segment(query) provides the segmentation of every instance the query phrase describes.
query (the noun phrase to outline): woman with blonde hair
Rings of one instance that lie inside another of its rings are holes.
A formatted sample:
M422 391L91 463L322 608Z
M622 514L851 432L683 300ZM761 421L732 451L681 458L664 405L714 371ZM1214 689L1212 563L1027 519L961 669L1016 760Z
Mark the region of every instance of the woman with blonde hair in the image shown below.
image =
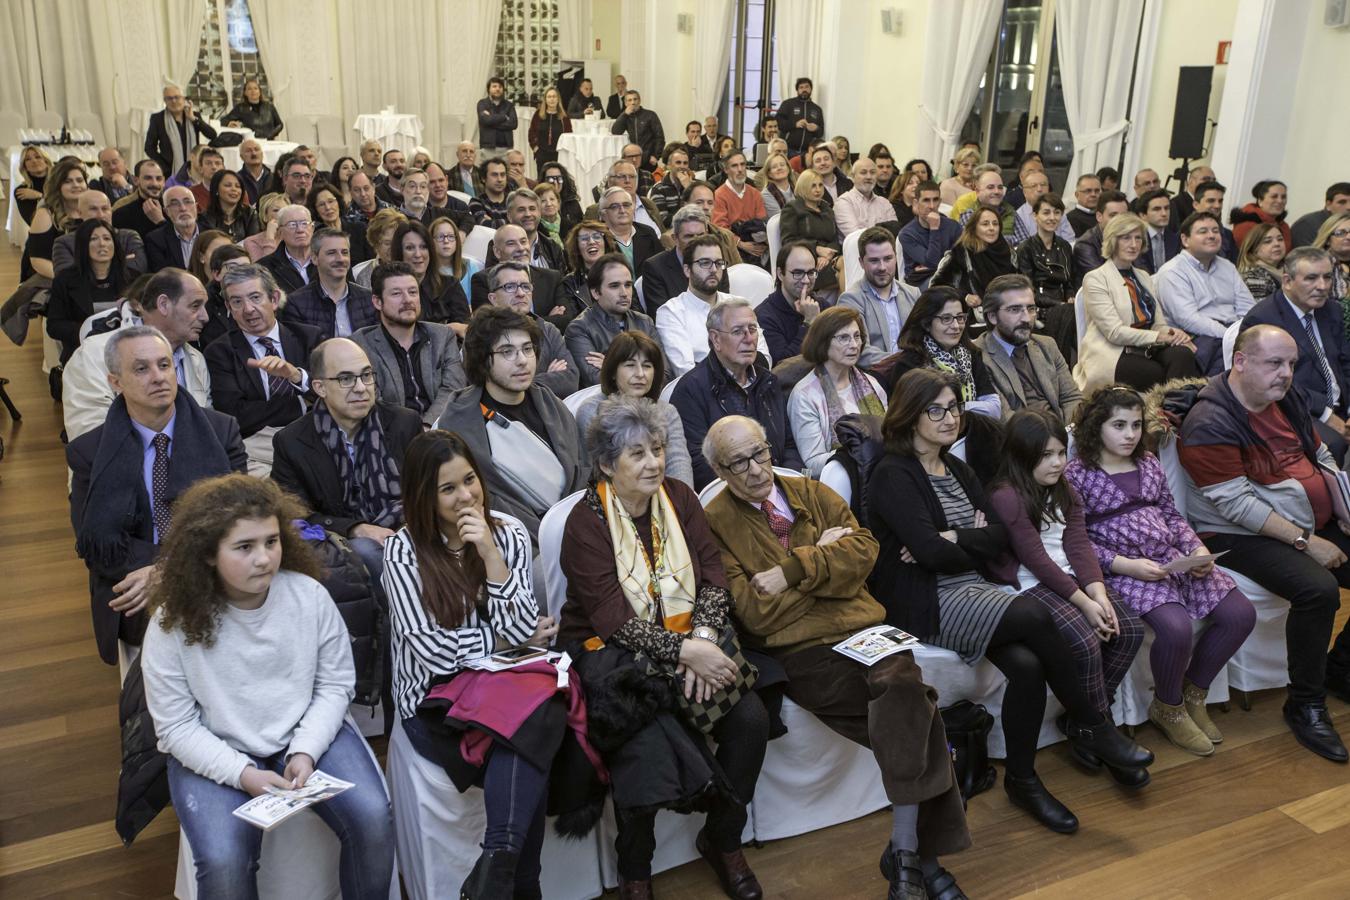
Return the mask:
M813 169L807 169L797 177L793 199L783 208L781 216L781 241L783 245L800 240L826 245L839 252L838 234L832 206L824 201L826 190L823 180Z
M1329 251L1333 259L1333 273L1332 298L1341 301L1343 308L1350 299L1350 213L1344 212L1331 215L1320 227L1314 239L1313 246ZM1350 321L1350 312L1346 318Z
M261 196L258 202L258 217L262 230L245 238L240 244L248 253L251 261L256 262L274 252L278 245L278 225L276 221L277 212L288 203L285 195L281 193L269 193Z
M754 185L760 189L765 205L767 217L780 213L795 197L792 181L793 173L786 155L781 153L771 153L754 179Z
M980 152L973 147L964 147L955 154L952 161L954 174L940 183L940 197L943 204L952 205L963 194L976 190L976 177L973 169L981 163Z
M52 169L52 163L40 147L28 146L23 149L19 166L19 176L13 188L13 200L21 217L26 224L31 224L35 212L43 196L43 190L46 180Z
M1281 289L1281 276L1280 266L1287 251L1282 232L1275 224L1261 223L1249 230L1241 245L1237 262L1237 268L1254 299L1259 301Z
M535 155L536 171L541 171L545 164L556 161L558 157L557 145L561 134L572 132L572 124L563 106L559 92L556 87L548 87L530 122L528 133L529 144Z
M1114 217L1104 228L1102 253L1106 261L1083 278L1082 291L1086 327L1079 348L1079 358L1074 370L1075 381L1086 391L1116 381L1144 392L1171 379L1200 376L1195 356L1195 347L1187 333L1168 324L1150 274L1135 265L1147 242L1145 222L1134 214L1126 213Z

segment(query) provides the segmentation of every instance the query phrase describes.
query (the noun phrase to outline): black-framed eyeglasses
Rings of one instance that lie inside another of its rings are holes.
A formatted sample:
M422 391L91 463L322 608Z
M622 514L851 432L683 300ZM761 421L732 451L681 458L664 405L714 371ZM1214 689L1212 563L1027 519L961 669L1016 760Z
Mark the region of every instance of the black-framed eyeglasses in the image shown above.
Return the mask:
M934 317L934 320L943 326L948 327L954 324L965 325L969 316L963 313L961 314L941 314Z
M375 382L375 374L372 369L368 368L357 374L343 372L327 378L311 379L315 381L334 381L344 390L349 390L354 387L358 379L364 386L372 386Z
M707 271L715 269L723 269L727 268L727 264L724 260L718 259L703 258L691 261L690 266Z
M788 271L787 275L795 282L812 280L818 277L818 272L814 269L794 269Z
M492 290L495 292L501 292L513 295L525 294L532 293L533 287L532 282L527 281L523 282L514 282L504 283L499 285Z
M760 466L768 466L772 459L772 449L767 445L761 447L749 456L728 462L725 467L730 473L738 475L743 474L747 471L752 461Z
M959 419L962 414L962 406L960 402L954 402L946 406L933 405L926 408L925 413L930 421L937 423L941 422L950 414L954 419Z

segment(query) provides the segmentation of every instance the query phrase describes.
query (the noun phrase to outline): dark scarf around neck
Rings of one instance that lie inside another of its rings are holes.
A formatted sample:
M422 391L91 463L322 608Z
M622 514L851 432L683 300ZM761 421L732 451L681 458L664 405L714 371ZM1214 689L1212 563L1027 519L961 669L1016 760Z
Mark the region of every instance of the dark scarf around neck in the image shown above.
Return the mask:
M1011 248L1006 239L1001 237L980 252L970 254L973 281L980 294L994 278L1002 275L1011 274L1016 271L1012 258Z
M398 463L389 449L377 406L363 421L352 441L355 452L355 462L348 456L341 427L334 420L324 401L319 400L314 407L314 423L321 440L335 463L344 493L344 505L366 522L388 528L398 527L402 522L401 484Z

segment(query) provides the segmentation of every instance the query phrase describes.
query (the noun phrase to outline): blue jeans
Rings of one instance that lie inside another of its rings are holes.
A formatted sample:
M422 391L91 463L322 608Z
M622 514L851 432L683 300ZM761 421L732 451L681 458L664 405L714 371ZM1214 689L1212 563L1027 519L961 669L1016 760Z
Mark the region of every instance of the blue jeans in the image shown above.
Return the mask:
M366 567L374 587L383 597L381 579L384 567L383 558L383 545L373 539L361 537L347 538L351 550L359 557Z
M341 842L339 878L343 898L387 898L394 867L394 832L390 806L377 769L360 736L345 722L315 768L356 786L311 808L334 832ZM247 793L204 778L170 757L168 761L168 777L174 807L193 852L198 893L205 900L255 900L259 897L256 878L264 831L231 814L249 798ZM259 768L282 774L285 767L284 752L265 758L252 757Z

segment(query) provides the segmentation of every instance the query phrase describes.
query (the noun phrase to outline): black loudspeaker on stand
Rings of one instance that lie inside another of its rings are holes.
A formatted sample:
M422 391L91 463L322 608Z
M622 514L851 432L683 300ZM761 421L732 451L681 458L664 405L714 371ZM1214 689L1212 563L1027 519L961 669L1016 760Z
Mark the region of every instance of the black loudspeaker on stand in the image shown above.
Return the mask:
M1182 66L1179 70L1175 108L1168 154L1171 159L1182 159L1182 164L1172 176L1181 182L1183 189L1189 173L1188 161L1205 156L1204 142L1213 77L1213 66Z

